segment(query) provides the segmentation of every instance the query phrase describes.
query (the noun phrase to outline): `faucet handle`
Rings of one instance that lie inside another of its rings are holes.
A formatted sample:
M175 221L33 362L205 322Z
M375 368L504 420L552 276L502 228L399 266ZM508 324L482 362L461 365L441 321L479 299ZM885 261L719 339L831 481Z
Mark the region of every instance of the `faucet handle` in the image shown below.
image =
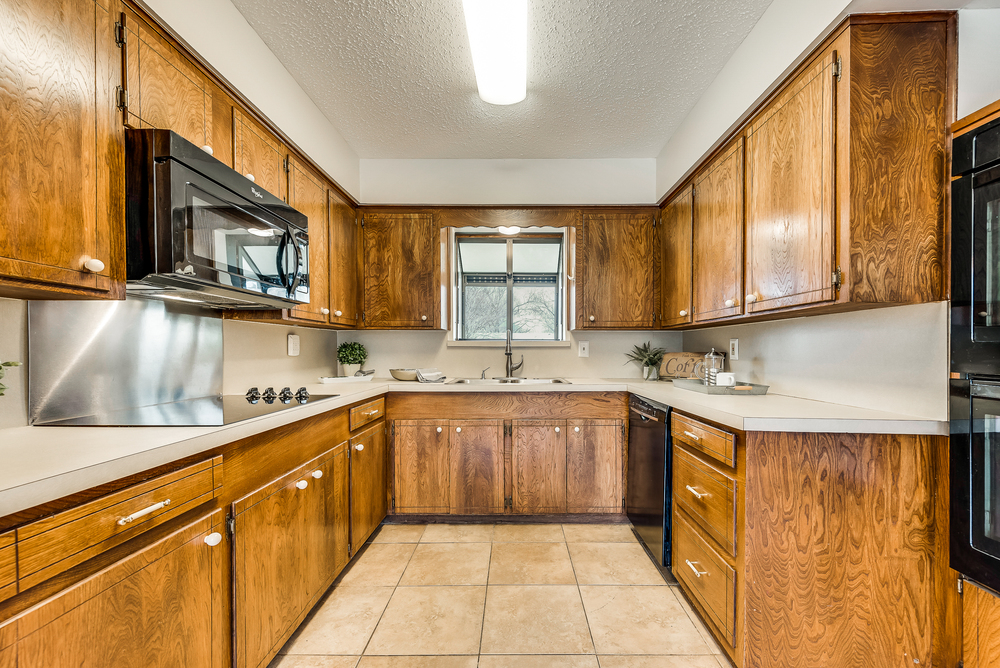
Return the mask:
M486 379L486 371L487 371L492 367L486 367L481 373L481 379Z

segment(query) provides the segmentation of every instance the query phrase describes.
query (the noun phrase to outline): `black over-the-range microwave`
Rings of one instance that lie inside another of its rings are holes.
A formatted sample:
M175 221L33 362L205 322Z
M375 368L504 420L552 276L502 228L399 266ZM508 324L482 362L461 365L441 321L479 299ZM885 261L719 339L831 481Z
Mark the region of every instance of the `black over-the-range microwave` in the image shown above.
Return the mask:
M953 143L952 181L952 270L950 416L950 566L970 579L1000 592L1000 119L956 137Z
M182 137L168 130L127 130L126 135L126 273L128 294L201 303L212 308L239 309L281 309L309 302L309 241L308 220L302 213Z

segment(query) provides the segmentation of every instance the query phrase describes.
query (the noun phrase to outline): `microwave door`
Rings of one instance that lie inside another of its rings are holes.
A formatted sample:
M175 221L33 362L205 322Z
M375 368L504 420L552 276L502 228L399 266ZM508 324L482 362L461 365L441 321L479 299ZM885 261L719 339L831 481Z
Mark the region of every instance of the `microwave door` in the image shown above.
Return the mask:
M1000 342L1000 166L973 176L972 200L973 272L973 294L972 305L973 340L979 342Z
M971 544L975 549L1000 561L1000 386L972 383L972 426L970 459L971 497L969 524Z

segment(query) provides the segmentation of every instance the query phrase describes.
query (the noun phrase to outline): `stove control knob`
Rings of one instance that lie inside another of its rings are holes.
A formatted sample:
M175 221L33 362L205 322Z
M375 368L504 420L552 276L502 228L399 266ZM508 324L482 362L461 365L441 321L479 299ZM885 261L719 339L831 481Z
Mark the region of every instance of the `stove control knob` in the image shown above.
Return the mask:
M291 388L286 386L279 392L278 396L283 403L288 404L294 397L294 395L290 389Z
M261 398L261 394L257 387L251 387L247 392L245 396L248 402L252 404L256 404L259 400Z
M265 403L272 404L277 397L277 395L272 386L265 389L262 395L263 400L264 399Z
M295 392L295 397L299 403L306 403L310 398L309 394L305 387L301 387Z

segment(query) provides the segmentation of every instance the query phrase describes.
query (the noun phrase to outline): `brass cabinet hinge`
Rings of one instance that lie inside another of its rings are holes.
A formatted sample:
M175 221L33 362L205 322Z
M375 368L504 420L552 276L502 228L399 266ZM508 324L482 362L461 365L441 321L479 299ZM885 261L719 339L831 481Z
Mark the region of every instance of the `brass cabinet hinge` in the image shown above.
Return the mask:
M363 322L367 321L366 320L366 313L364 312L362 312L361 317Z
M391 505L392 509L395 509L396 505L396 500L394 495L393 494L391 501Z
M959 594L962 595L964 594L964 589L963 580L962 576L957 579L957 589Z
M116 87L116 105L119 110L127 110L129 103L129 95L128 90L120 86Z
M290 156L285 156L283 165L285 173L290 173Z
M837 55L833 73L839 83L842 78L842 70L843 66L842 61L842 57L839 55Z
M123 21L117 21L114 26L114 37L116 46L120 48L124 47L127 42L127 31Z
M835 290L840 290L842 283L842 271L840 265L831 273L831 279L832 285Z

